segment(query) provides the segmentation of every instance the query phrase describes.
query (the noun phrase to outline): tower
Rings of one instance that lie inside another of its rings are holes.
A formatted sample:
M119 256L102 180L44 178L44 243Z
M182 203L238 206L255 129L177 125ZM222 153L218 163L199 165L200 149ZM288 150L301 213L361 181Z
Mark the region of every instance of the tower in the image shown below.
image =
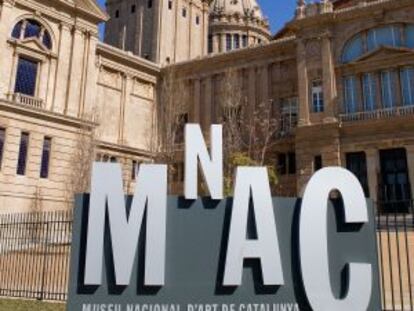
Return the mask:
M104 41L109 44L144 58L163 65L192 59L207 54L209 8L207 0L107 0L106 6L110 19L106 25Z

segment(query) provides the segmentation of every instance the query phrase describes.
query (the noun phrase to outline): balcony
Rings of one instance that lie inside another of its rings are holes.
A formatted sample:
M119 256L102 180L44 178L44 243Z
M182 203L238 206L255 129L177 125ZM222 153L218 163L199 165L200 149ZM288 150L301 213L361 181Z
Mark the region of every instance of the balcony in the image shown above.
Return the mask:
M409 106L404 106L388 108L380 109L376 110L359 112L351 113L339 114L339 118L341 122L352 122L359 121L372 120L387 119L402 116L414 115L414 105Z
M42 99L37 98L26 95L19 93L15 93L10 95L13 102L26 106L27 106L38 109L44 109L44 103Z

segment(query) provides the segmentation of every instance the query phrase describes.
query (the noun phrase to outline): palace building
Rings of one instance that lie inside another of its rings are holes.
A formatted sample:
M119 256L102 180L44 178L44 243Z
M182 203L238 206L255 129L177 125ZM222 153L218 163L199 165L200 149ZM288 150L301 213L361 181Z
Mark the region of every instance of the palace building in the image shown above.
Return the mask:
M207 133L210 125L220 121L223 75L230 70L236 74L248 107L268 103L281 121L280 131L274 136L279 182L274 191L281 195L301 195L304 186L315 171L326 166L342 166L348 168L359 178L367 196L381 202L383 211L409 212L414 191L414 4L412 0L323 0L319 2L299 0L291 20L276 34L271 34L268 23L256 0L107 0L105 12L94 0L0 0L0 212L14 212L65 209L71 204L74 192L82 190L88 179L91 160L117 162L122 165L126 191L133 189L138 163L153 161L155 156L160 107L164 104L163 82L171 71L185 86L188 103L176 111L185 121L199 123ZM105 26L103 42L99 40L99 27L104 22Z

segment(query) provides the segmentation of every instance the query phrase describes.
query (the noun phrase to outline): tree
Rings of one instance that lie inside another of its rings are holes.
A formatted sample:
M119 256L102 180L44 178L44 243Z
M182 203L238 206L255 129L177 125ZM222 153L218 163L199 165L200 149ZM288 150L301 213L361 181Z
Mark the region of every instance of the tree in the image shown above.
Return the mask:
M178 172L177 161L182 151L182 145L184 141L184 128L189 118L189 87L186 81L178 78L174 67L167 67L161 81L161 87L159 99L157 118L157 136L155 152L155 162L162 163L168 165L169 187L172 183L172 179Z
M276 135L278 134L280 127L278 120L274 115L273 110L274 104L272 100L259 102L257 105L251 106L243 92L243 87L242 76L235 69L230 69L224 73L221 85L222 86L220 102L221 117L219 119L223 125L224 163L225 188L226 194L231 193L233 185L233 177L235 168L240 165L249 166L267 166L270 180L273 186L277 184L277 179L276 168L274 164L276 161L273 150L276 143Z

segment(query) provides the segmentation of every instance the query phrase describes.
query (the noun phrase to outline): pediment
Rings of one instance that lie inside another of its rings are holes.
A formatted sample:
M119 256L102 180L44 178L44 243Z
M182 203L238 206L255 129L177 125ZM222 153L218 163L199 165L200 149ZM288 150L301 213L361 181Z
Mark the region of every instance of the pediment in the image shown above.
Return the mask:
M108 20L110 18L109 17L105 11L100 7L96 1L97 0L60 0L60 2L64 3L64 4L83 12L85 14L93 17L103 22Z
M20 44L21 45L27 48L34 50L39 50L43 52L49 52L49 50L36 38L28 38L30 39L26 39L19 42Z
M377 61L382 60L401 55L407 55L407 53L409 53L414 54L414 50L409 48L400 47L382 46L370 52L363 55L354 61L352 62L354 63L370 61Z

